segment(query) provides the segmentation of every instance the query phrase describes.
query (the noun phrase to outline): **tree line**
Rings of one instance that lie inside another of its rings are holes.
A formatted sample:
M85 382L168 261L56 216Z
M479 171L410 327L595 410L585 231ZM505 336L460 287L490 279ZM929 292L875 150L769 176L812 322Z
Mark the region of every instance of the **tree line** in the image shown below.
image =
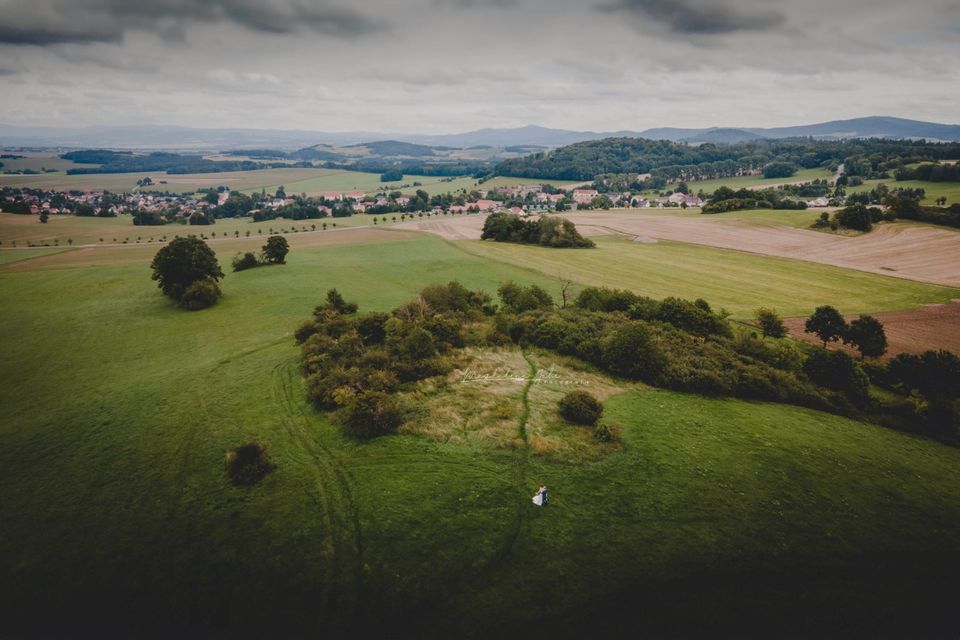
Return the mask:
M827 141L810 139L766 140L726 145L708 144L694 146L666 141L656 141L637 138L610 138L602 140L584 142L501 162L493 170L496 175L550 179L591 180L602 174L651 174L668 182L710 179L762 173L766 168L771 177L789 175L792 167L807 168L823 167L835 170L842 162L850 175L872 177L878 173L888 176L888 172L912 162L953 158L960 158L960 143L939 143L878 139Z

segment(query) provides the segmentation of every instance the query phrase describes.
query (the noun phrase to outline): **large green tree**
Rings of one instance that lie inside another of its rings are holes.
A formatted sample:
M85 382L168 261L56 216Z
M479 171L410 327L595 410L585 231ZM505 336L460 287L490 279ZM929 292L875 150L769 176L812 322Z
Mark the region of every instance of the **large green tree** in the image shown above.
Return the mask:
M883 325L880 321L870 315L861 315L851 322L843 338L844 343L854 345L863 357L880 357L887 351L887 340Z
M826 305L818 307L805 323L805 332L817 335L823 342L825 348L828 342L835 342L842 338L845 334L847 329L847 323L839 312L833 306Z
M289 245L286 239L279 235L274 235L269 237L266 244L262 247L263 255L263 260L268 263L277 264L281 264L285 263L285 257L289 251Z
M151 264L152 272L152 279L157 281L164 294L179 302L187 290L193 283L207 280L215 283L224 276L213 251L203 240L193 237L175 239L157 252Z

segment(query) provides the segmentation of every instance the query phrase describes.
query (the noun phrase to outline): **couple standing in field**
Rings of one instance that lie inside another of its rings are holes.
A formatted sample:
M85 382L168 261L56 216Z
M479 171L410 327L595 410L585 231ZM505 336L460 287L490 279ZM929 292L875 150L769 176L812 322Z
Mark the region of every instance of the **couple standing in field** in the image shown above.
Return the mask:
M540 506L546 506L548 501L548 493L547 489L545 485L541 485L537 491L534 495L532 499L533 504Z

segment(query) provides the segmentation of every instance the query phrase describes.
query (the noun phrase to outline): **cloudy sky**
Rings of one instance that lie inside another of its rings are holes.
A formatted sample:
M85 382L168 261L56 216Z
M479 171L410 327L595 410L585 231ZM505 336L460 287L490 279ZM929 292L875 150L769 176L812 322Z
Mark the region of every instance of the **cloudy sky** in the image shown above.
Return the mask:
M0 0L0 122L14 125L173 124L193 126L440 133L529 124L576 129L608 130L671 126L779 126L869 115L890 115L952 123L960 120L960 0L509 0L155 0Z

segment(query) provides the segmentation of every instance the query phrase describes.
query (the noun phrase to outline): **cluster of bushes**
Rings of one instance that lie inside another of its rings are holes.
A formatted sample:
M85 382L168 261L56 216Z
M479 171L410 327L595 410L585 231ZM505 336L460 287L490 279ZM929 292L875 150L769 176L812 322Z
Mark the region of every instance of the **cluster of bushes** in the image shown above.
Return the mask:
M505 213L493 213L486 218L480 239L525 244L537 244L542 246L558 248L586 248L595 246L594 242L581 236L572 222L562 218L543 216L536 220L527 220L517 215Z
M894 172L896 181L915 180L935 182L960 182L960 167L957 163L951 164L936 164L928 163L919 165L915 168L903 167Z
M956 436L960 421L960 357L949 351L927 351L920 355L900 354L888 362L882 383L890 385L905 393L918 396L916 412L930 431L938 435Z
M812 181L800 184L788 184L778 187L777 191L783 192L786 195L799 198L811 198L824 197L830 195L833 190L830 183L827 179L816 179Z
M714 214L740 210L759 209L794 210L802 210L808 208L805 202L788 198L789 192L779 189L766 189L761 191L742 188L737 191L725 186L717 189L710 197L709 202L702 207L702 214Z
M314 317L297 330L309 398L317 408L338 411L348 433L363 439L390 433L402 424L407 413L399 393L415 381L448 373L456 362L457 350L467 346L534 346L581 359L613 375L679 391L788 403L844 414L871 408L868 377L863 366L844 352L808 347L809 355L789 342L761 340L752 331L733 331L722 313L714 313L706 302L670 298L658 301L625 291L602 288L583 289L572 307L558 308L543 288L506 283L500 287L498 308L484 292L468 290L456 282L428 287L414 300L387 313L357 313L357 305L348 303L334 289L327 294L327 302L314 310ZM952 354L936 359L937 375L931 376L933 356L916 360L904 355L895 359L886 382L934 399L926 403L942 416L948 404L953 412L960 383L960 366ZM842 337L868 354L886 351L882 325L866 315L849 324L820 308L807 325L827 342ZM603 406L583 392L568 394L557 407L561 415L574 424L597 425ZM602 441L616 439L616 429L608 425L593 434Z
M958 228L960 228L960 203L955 203L946 208L934 207L920 207L906 215L899 215L903 218Z
M834 229L842 227L866 231L872 230L872 224L881 220L892 221L899 219L907 219L960 228L960 204L956 203L948 207L930 206L921 206L921 201L925 196L924 189L902 188L889 189L886 185L881 184L870 191L850 195L847 199L847 207L837 212L832 220L825 215L813 225L817 227L829 226ZM871 204L883 205L883 209L865 206ZM946 198L942 196L937 202L945 204Z
M879 207L868 207L860 203L847 206L835 212L832 218L828 212L822 212L820 216L813 224L813 228L824 228L828 227L833 230L841 228L868 232L872 230L873 224L885 220L893 220L896 216L886 215Z
M272 264L285 264L285 258L289 251L289 245L287 241L284 237L278 235L274 235L267 238L267 243L263 245L261 254L258 256L252 252L246 252L235 256L232 262L233 271L237 272L260 266Z
M423 290L418 298L388 313L375 312L358 314L356 304L346 302L336 290L328 291L326 303L316 308L312 318L298 329L295 336L301 347L308 396L316 407L327 410L339 410L347 431L357 438L368 438L393 432L403 423L405 410L396 393L403 385L449 372L454 364L450 351L470 343L483 343L484 339L473 330L485 317L493 313L489 296L481 292L468 290L456 281L445 285L433 285Z
M797 165L789 162L773 162L764 166L762 173L765 178L786 178L794 176L798 169Z
M285 218L293 220L320 219L326 216L326 212L321 210L318 206L310 204L305 204L295 203L275 208L266 208L255 211L252 216L254 221L258 222L272 220L279 218ZM347 217L350 213L346 215L334 217Z
M170 219L161 211L136 210L132 212L133 224L136 226L161 226L169 223Z
M726 312L714 313L707 302L701 299L692 302L672 297L659 301L624 290L611 289L600 287L588 287L581 291L574 303L578 309L597 312L621 312L632 320L642 320L648 322L663 322L682 330L703 337L714 335L730 337L732 333L725 319Z
M534 345L583 359L612 374L675 390L785 402L840 412L851 412L850 404L839 391L818 389L802 372L802 358L797 350L784 343L769 345L761 341L734 334L722 314L714 313L705 301L692 302L673 298L657 301L628 292L601 288L588 288L580 293L573 308L557 309L545 300L540 306L519 312L505 302L495 319L498 330L519 345Z

